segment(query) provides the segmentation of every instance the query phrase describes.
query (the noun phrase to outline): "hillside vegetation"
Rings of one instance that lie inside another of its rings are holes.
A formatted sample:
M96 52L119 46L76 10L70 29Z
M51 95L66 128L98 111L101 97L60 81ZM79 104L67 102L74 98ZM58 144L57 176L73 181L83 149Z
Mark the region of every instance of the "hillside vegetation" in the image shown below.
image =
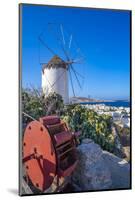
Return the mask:
M103 149L113 153L116 148L115 136L112 132L112 128L113 124L112 119L110 116L103 114L104 115L99 115L94 111L86 108L78 104L66 105L64 105L62 98L59 94L53 93L49 94L45 99L45 97L42 92L42 91L35 89L23 89L22 92L22 111L25 113L38 120L40 117L55 114L59 116L67 123L69 128L73 131L80 131L81 133L79 140L80 144L83 138L88 138L92 139L95 143L99 144L102 148ZM23 114L23 128L25 128L28 122L32 120L32 119ZM120 133L122 134L122 129Z

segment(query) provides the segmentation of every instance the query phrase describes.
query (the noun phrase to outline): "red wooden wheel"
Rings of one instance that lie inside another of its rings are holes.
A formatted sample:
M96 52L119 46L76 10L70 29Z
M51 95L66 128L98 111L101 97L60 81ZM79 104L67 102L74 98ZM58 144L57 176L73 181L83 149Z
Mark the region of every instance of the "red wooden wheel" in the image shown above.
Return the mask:
M23 141L23 159L24 165L26 169L26 173L27 173L34 186L40 190L43 191L49 188L51 185L53 181L56 174L56 156L53 144L50 136L47 130L43 125L41 122L35 121L31 121L33 122L29 123L25 131Z

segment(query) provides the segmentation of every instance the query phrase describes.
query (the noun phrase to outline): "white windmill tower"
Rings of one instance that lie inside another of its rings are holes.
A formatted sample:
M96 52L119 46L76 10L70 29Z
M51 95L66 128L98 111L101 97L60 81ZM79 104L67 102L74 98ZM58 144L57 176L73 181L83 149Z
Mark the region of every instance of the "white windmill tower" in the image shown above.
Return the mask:
M53 92L55 92L59 94L63 97L64 103L69 103L68 85L68 77L67 66L65 62L60 59L60 57L56 56L54 56L48 63L43 65L42 72L42 87L43 91L46 96L50 93Z
M52 43L52 49L49 44L48 46L47 38L45 41L44 36L44 32L41 33L39 37L39 41L51 54L48 63L42 62L39 63L42 65L42 88L45 95L46 97L50 92L55 92L61 95L63 99L65 104L69 104L69 81L70 79L71 86L73 93L74 98L75 96L74 82L73 78L75 78L77 84L78 84L79 88L82 88L82 85L80 79L84 81L84 77L77 71L73 65L76 64L82 64L82 61L84 58L81 53L75 42L73 40L73 35L64 30L62 24L50 23L46 26L47 33L45 34L51 36L50 43ZM74 57L71 56L72 53L74 53ZM55 42L51 39L55 39ZM56 47L57 45L58 43L58 47Z

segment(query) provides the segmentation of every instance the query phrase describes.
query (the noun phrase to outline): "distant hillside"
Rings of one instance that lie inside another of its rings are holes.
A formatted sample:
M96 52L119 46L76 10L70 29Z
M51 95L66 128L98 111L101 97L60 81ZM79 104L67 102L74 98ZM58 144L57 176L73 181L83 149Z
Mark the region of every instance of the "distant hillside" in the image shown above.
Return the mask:
M104 100L100 100L91 98L83 97L72 97L71 96L70 101L75 102L104 102Z
M71 97L70 100L72 102L78 103L83 102L126 102L129 100L110 100L112 99L108 100L104 99L105 100L99 99L90 98L84 97Z

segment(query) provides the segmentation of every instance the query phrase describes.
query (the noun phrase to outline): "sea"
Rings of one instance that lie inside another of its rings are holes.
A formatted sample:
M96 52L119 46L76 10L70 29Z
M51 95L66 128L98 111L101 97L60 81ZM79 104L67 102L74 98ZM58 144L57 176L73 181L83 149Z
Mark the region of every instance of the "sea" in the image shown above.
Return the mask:
M110 102L81 102L80 104L86 105L87 104L105 104L107 106L122 107L130 107L130 101L114 101Z

